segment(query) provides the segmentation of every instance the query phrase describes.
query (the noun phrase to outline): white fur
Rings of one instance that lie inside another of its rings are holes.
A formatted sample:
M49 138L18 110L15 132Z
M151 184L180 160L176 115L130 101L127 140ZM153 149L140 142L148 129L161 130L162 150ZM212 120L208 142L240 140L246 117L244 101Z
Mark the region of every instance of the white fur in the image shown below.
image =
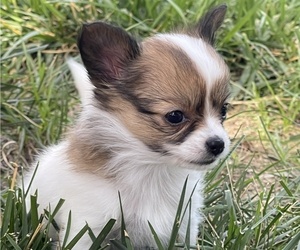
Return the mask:
M53 209L61 197L66 201L55 218L61 228L59 240L63 241L69 211L72 210L72 226L69 240L73 238L87 222L96 236L110 218L117 219L117 225L120 225L120 210L118 196L118 190L121 196L127 230L135 246L156 246L148 225L148 221L152 224L164 246L168 243L180 196L185 179L189 177L186 195L185 206L196 184L197 186L192 198L190 237L193 244L195 245L198 231L198 224L202 221L202 217L198 209L203 206L202 183L207 166L202 167L188 162L192 160L199 160L202 154L199 144L204 143L209 137L217 135L225 141L225 149L221 157L228 153L229 140L219 121L207 113L205 127L195 131L179 146L167 145L168 149L174 156L164 155L152 151L129 132L115 116L94 106L92 100L92 86L89 80L85 68L73 60L69 60L68 64L72 72L83 103L83 110L76 126L76 135L79 140L86 140L91 146L104 148L114 153L105 166L99 165L99 169L92 172L79 171L68 158L66 152L69 146L69 141L63 141L57 145L48 148L38 159L39 165L30 193L34 193L38 188L38 199L40 212L49 206ZM206 44L199 39L192 38L182 35L169 35L162 38L169 40L181 47L197 64L201 73L210 85L220 76L221 72L215 64L216 60L211 59L205 48ZM87 249L92 243L87 233L74 248L79 250ZM179 231L180 240L184 240L188 219L186 214ZM26 187L30 183L32 172L25 179ZM110 179L102 176L109 174L114 177ZM115 235L119 237L119 230Z
M86 70L84 66L81 64L77 62L72 58L68 58L67 63L71 71L72 75L74 79L75 85L79 93L82 105L84 106L92 102L93 92L94 87L90 81Z
M230 141L228 136L224 129L218 120L214 117L207 115L205 121L205 125L200 129L194 131L188 138L188 139L179 145L167 145L166 147L172 154L176 155L185 161L194 161L196 162L206 157L206 150L203 146L208 139L216 136L220 138L224 141L224 150L217 158L224 158L229 152ZM218 161L214 161L214 162L208 165L203 165L203 170L211 168L217 165ZM198 165L195 165L196 170L202 167Z
M101 177L101 173L85 173L72 170L73 166L66 157L67 140L47 149L39 158L40 163L31 189L31 194L38 188L38 199L41 211L50 203L52 210L60 198L65 199L65 203L58 214L56 220L62 228L59 240L63 240L68 214L72 210L72 229L69 239L73 238L76 234L87 222L94 232L98 234L109 219L114 217L120 224L120 210L118 198L118 191L120 191L128 234L136 245L146 244L150 246L155 246L154 242L148 227L148 221L150 221L163 243L167 244L170 237L170 233L184 181L189 175L186 198L190 196L194 186L198 185L192 200L191 229L191 241L196 244L197 230L201 217L196 208L201 208L203 200L201 193L203 182L197 183L204 178L202 172L190 170L174 165L171 160L154 152L149 151L141 142L133 138L127 130L112 115L90 105L85 107L79 121L81 125L77 135L84 138L86 133L95 133L94 142L101 142L101 145L106 144L111 151L118 150L118 154L106 165L106 170L115 176L115 181L106 180ZM92 243L87 234L74 249L86 249ZM180 230L180 236L185 235L188 220L184 220ZM86 119L94 119L93 127L84 126ZM25 179L27 186L30 179L30 175ZM143 234L143 242L138 241Z
M175 45L185 52L189 57L195 64L201 76L205 79L207 87L210 87L218 80L224 75L224 68L226 71L226 67L224 62L218 54L213 50L211 46L201 39L193 37L183 34L160 34L156 36L163 40Z

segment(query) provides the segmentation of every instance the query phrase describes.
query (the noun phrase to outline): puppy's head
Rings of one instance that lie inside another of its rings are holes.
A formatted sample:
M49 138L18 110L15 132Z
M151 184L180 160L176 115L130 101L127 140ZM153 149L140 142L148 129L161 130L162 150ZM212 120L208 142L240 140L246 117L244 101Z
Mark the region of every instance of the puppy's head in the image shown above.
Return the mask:
M143 143L152 151L156 152L167 161L181 163L185 166L202 169L215 164L217 160L226 155L229 149L229 139L222 125L226 116L227 106L229 75L228 69L223 60L216 52L213 47L215 33L222 23L226 10L226 6L220 6L207 13L193 30L185 33L158 34L139 43L123 29L101 22L84 25L78 41L81 56L90 78L95 87L94 94L96 102L100 108L114 115L127 129L137 139Z

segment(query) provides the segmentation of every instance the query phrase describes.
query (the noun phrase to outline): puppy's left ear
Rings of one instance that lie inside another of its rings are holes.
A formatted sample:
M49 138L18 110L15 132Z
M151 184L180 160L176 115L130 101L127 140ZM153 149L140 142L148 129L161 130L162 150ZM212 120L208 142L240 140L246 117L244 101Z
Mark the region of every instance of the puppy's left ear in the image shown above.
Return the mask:
M140 53L139 46L136 40L132 37L123 29L103 22L96 22L89 24L84 24L78 39L78 45L82 60L88 72L91 82L98 88L107 89L118 80L121 78L129 63L133 60L138 57Z
M215 38L215 33L219 28L223 22L226 14L227 7L225 4L219 6L212 9L203 16L200 20L197 26L197 31L201 38L213 46Z

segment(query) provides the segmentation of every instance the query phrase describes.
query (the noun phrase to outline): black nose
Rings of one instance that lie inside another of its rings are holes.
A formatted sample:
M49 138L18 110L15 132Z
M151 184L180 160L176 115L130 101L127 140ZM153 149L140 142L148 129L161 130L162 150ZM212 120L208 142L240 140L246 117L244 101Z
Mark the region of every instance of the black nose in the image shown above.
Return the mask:
M224 149L224 142L221 138L217 137L210 137L206 142L206 149L207 149L209 153L214 154L212 155L216 156L222 153Z

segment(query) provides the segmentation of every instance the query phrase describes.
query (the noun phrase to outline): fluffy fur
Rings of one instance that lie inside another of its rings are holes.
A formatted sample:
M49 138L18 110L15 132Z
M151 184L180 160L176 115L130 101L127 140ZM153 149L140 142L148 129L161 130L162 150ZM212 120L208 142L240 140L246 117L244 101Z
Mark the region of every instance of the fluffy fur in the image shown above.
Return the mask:
M180 196L185 179L189 176L186 197L190 197L195 184L197 187L192 199L190 238L196 244L199 223L203 220L199 211L203 203L202 187L205 171L217 164L229 151L229 139L222 125L226 112L226 104L229 92L228 86L229 76L227 67L222 59L213 48L214 34L223 21L226 10L226 6L220 6L207 13L193 29L184 33L158 34L139 43L127 33L123 29L100 22L84 25L79 37L78 45L85 68L72 60L68 61L83 103L82 111L78 120L62 142L45 150L38 158L39 166L31 188L31 193L38 189L38 200L41 209L54 207L61 197L66 201L55 218L60 228L59 236L54 238L63 241L68 213L72 210L72 226L69 239L73 238L86 222L97 235L110 218L115 218L117 222L109 237L118 238L120 234L120 212L118 192L120 192L127 230L135 249L155 248L156 245L147 222L150 221L165 247L168 243ZM74 249L86 249L92 244L89 236L85 234ZM183 220L179 233L178 240L184 241L188 221L186 216ZM24 179L28 186L32 172Z

